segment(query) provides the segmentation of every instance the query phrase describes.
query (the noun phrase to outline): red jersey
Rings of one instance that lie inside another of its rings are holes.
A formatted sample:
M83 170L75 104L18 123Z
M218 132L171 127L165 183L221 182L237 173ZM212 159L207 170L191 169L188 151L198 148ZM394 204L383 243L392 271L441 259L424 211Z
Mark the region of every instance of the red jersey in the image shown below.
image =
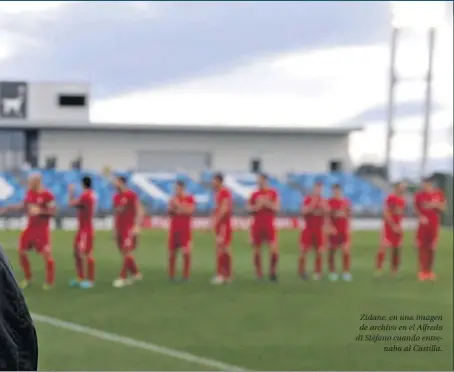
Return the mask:
M170 230L173 231L182 231L182 230L186 231L191 229L191 225L192 215L190 214L171 214L170 223ZM191 195L185 195L181 197L174 196L169 202L169 209L171 213L173 205L178 204L184 204L191 207L195 205L195 198Z
M223 187L216 193L215 206L215 215L217 222L218 226L221 225L230 225L231 221L231 218L233 210L233 205L232 196L229 190ZM220 220L220 207L225 203L227 203L227 212L223 216Z
M77 201L78 210L77 208L77 217L79 228L79 230L91 230L93 227L93 218L95 213L96 205L96 197L95 193L91 190L84 190Z
M121 230L128 230L134 227L136 217L138 210L138 199L137 194L133 191L128 189L123 192L117 192L114 196L113 200L113 204L115 209L115 225L116 229Z
M401 226L404 215L405 215L406 201L404 197L394 194L389 194L385 201L384 209L386 210L390 217L394 225ZM385 226L390 227L389 222L385 219Z
M313 210L309 213L304 215L305 228L309 230L319 230L323 228L325 220L327 209L327 204L325 199L320 196L307 195L304 199L303 204L303 209L309 206L313 206Z
M437 189L430 192L422 191L417 192L414 197L415 210L423 216L427 218L429 226L434 227L439 226L440 222L440 212L437 208L432 208L430 204L436 202L436 203L445 201L445 197L442 191Z
M28 190L24 200L25 209L28 214L28 207L35 206L41 208L41 209L52 208L55 206L55 199L53 195L50 191L46 190L35 191L33 190ZM29 215L28 220L27 228L40 230L41 229L49 229L52 216L38 215L33 216Z
M351 207L350 201L346 198L332 198L328 200L328 204L331 221L337 233L345 233L349 231L349 219L350 215Z
M263 207L254 213L253 220L253 226L273 226L275 217L275 211L269 208ZM253 192L250 198L250 205L255 206L262 199L267 199L273 202L277 202L279 197L275 189L268 188L262 190L260 189Z

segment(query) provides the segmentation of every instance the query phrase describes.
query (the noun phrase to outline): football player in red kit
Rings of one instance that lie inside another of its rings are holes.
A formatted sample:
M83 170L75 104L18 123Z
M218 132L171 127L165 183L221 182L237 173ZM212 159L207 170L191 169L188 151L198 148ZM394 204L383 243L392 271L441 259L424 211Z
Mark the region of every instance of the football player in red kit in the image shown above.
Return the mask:
M74 287L78 287L86 289L93 287L95 278L95 260L93 256L94 242L94 229L93 222L96 206L96 196L92 188L92 179L86 175L81 181L83 190L79 197L75 197L75 190L74 185L70 185L68 189L69 201L70 206L77 209L78 228L74 240L74 255L77 278L70 281L70 286Z
M55 199L52 193L44 188L39 174L34 174L29 177L28 184L28 189L23 203L3 209L4 212L11 210L25 210L28 217L28 221L27 226L20 236L19 249L19 262L24 274L24 279L20 284L23 289L30 285L32 277L32 273L28 255L28 252L33 249L44 258L46 273L45 282L42 289L49 289L53 286L55 278L55 265L51 249L51 243L50 220L55 215L56 211Z
M223 284L231 281L232 275L232 256L231 251L232 229L231 220L233 205L231 192L223 185L224 176L219 173L214 175L213 180L213 189L215 193L215 209L213 218L213 222L216 241L216 264L216 275L212 280L212 284Z
M332 186L332 196L328 201L328 205L331 225L329 229L329 241L328 264L330 273L329 278L332 281L337 281L338 275L335 269L335 256L337 251L341 249L343 266L342 273L342 279L346 281L351 281L352 277L350 273L350 266L351 256L350 249L351 245L350 238L350 224L351 208L350 201L343 196L342 189L340 185L337 184Z
M123 258L123 263L119 278L113 281L113 287L120 288L133 283L133 281L142 280L142 275L139 270L134 256L134 252L137 245L137 241L144 215L144 212L136 193L128 188L126 178L122 176L117 176L114 182L117 191L113 198L113 202L115 217L115 230L117 245L120 252Z
M271 281L277 281L277 275L276 271L279 256L277 240L277 233L275 225L275 216L279 209L279 200L278 193L274 189L269 187L268 182L268 178L265 174L258 175L258 190L254 191L251 196L248 203L248 210L252 215L251 232L251 243L254 250L254 264L257 276L260 280L263 275L261 263L261 248L263 244L267 244L270 251L270 270L269 277Z
M325 231L328 223L327 219L328 215L328 206L327 201L322 197L323 184L320 182L316 182L313 189L312 193L304 198L302 209L302 214L304 218L304 226L300 238L300 245L301 251L299 259L299 274L303 280L307 280L308 276L306 272L306 258L308 253L313 249L315 253L315 271L313 277L314 281L321 279L322 273L322 265L323 259L322 255L325 247Z
M168 240L169 260L169 279L174 280L175 278L176 264L178 249L182 251L183 259L183 280L189 280L191 260L192 232L191 222L195 207L195 201L193 196L185 192L185 183L180 180L176 182L175 195L170 199L168 208L170 217L170 224Z
M394 277L397 274L400 263L400 252L404 233L402 225L402 221L405 214L406 204L405 194L406 190L406 183L397 183L394 188L394 191L386 198L384 206L384 220L381 241L376 260L376 275L381 275L382 273L384 259L387 251L391 251L391 273Z
M423 180L421 190L416 193L414 197L414 207L419 219L416 235L416 242L418 250L419 266L419 272L418 277L420 281L429 280L436 280L436 276L433 270L433 265L440 227L440 217L446 208L446 200L442 191L434 187L430 179Z

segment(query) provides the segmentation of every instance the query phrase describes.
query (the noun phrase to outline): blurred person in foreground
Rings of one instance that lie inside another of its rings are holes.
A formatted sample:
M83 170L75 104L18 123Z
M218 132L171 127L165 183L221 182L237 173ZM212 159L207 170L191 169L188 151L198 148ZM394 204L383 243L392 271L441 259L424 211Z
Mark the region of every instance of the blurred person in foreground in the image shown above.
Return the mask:
M37 371L38 359L38 346L36 332L29 311L22 293L19 288L16 282L10 264L0 245L0 371Z
M384 203L383 227L380 245L376 258L376 275L378 276L382 275L383 265L387 251L391 251L391 275L396 277L400 265L401 247L404 235L403 227L402 224L405 213L406 205L405 192L406 194L406 185L403 181L395 184L393 192L389 194Z
M113 286L117 288L121 288L143 278L135 259L134 252L137 246L137 242L144 216L144 211L136 193L127 187L127 179L121 175L114 178L114 185L116 189L113 199L115 226L115 234L118 248L122 256L123 260L121 271L118 279L114 280Z
M46 277L43 286L45 290L49 289L53 286L55 279L55 263L52 255L50 222L56 213L56 207L54 195L49 191L43 187L40 174L31 174L28 180L28 189L23 202L19 204L6 207L2 210L3 212L24 210L28 218L26 229L21 234L19 244L19 262L24 274L24 279L20 284L21 288L26 288L31 284L32 274L28 252L33 249L44 258Z
M253 248L253 260L256 271L257 278L261 279L263 275L261 260L261 251L262 245L266 244L269 248L270 254L270 268L269 277L271 281L277 281L277 267L279 256L277 238L277 232L275 224L275 217L279 209L279 199L277 191L269 186L268 181L268 176L264 174L258 175L258 189L252 193L248 203L248 210L252 216L252 220L250 232L251 236L251 244Z
M93 220L96 208L96 196L92 188L92 180L89 176L84 176L81 181L83 191L79 197L75 197L75 185L70 185L68 189L69 203L70 206L77 209L78 228L74 238L74 243L73 247L76 272L77 278L70 280L70 286L88 289L93 287L95 279L95 260L93 256L94 242L94 237L95 233L94 229Z
M313 276L313 280L320 280L322 276L323 253L325 248L325 236L327 226L331 226L328 217L328 203L323 197L322 193L323 189L323 182L317 181L314 186L312 192L303 199L302 213L304 220L304 226L300 238L300 248L301 252L299 258L298 269L300 277L304 280L309 279L306 269L306 261L308 253L313 250L315 254L315 268Z
M328 202L328 206L331 226L328 237L329 249L328 255L329 277L331 281L338 281L338 275L335 268L335 256L337 251L342 251L342 280L346 281L350 281L353 279L350 272L351 258L350 222L351 212L351 205L349 200L343 195L341 186L338 183L332 186L332 195Z
M168 211L170 216L170 224L168 240L169 260L168 273L171 281L175 280L177 255L179 250L182 250L183 268L182 279L185 281L189 279L191 263L192 229L192 215L195 210L195 201L193 196L186 193L186 186L183 180L178 180L176 183L175 195L169 201Z
M232 254L231 250L232 232L231 218L233 211L233 204L231 192L224 186L224 177L220 172L214 175L212 182L212 186L215 194L215 209L213 218L213 222L216 242L216 274L211 283L216 285L230 282L232 278Z
M433 266L438 239L441 221L441 215L446 209L447 204L444 193L439 189L434 186L430 178L427 178L422 181L421 188L414 196L414 205L416 213L418 217L418 225L416 235L416 241L418 252L419 269L418 278L420 281L431 280L436 280L436 274L434 273Z

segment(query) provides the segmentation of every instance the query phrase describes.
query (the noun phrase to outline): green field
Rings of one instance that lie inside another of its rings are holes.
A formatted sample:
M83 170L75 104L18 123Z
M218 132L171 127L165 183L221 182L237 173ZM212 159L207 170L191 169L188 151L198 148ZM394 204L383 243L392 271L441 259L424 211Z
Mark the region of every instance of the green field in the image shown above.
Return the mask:
M253 275L251 254L245 233L236 233L234 243L235 282L230 285L212 287L208 282L214 270L213 238L207 233L197 233L194 242L193 273L190 283L169 283L166 274L166 237L163 231L149 231L142 235L138 258L145 278L143 282L121 289L112 288L111 283L119 271L120 259L109 232L98 232L96 254L98 269L97 286L91 290L69 289L66 284L73 275L72 248L72 232L54 232L54 249L57 267L57 285L52 291L44 292L38 284L25 291L32 313L50 318L36 317L36 324L39 338L41 370L208 370L224 369L223 364L253 370L452 370L453 238L452 231L442 233L436 264L439 279L437 283L416 281L416 253L412 245L412 235L408 234L400 277L396 279L385 276L379 279L373 278L374 257L379 236L378 232L355 233L352 262L354 281L350 283L322 281L318 282L302 282L296 277L297 255L297 232L282 232L280 236L281 252L279 283L257 282ZM397 335L438 336L443 340L428 342L377 342L355 341L360 324L410 325L418 321L362 322L359 317L364 313L389 316L435 315L444 319L430 324L442 325L443 331L367 331L363 334ZM384 351L384 347L395 345L403 347L415 344L436 344L443 351ZM16 262L15 247L17 232L2 232L2 238L14 267ZM33 256L34 277L37 281L43 279L43 267L40 257ZM71 323L55 323L55 319Z

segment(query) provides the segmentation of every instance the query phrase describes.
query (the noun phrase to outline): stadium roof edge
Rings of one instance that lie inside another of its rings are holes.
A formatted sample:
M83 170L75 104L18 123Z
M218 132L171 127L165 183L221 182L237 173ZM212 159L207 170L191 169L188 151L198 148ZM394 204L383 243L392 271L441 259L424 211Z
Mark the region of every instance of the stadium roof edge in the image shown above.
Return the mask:
M102 130L107 131L148 131L163 132L174 131L204 133L210 132L221 133L255 133L260 134L264 133L275 134L305 134L328 135L346 135L354 131L362 130L363 126L339 127L305 127L283 126L282 127L245 125L238 126L220 125L195 125L173 124L125 124L103 123L92 123L88 122L82 123L54 123L4 120L0 120L0 129L37 129L50 130L54 129L59 130L89 130L98 131Z

